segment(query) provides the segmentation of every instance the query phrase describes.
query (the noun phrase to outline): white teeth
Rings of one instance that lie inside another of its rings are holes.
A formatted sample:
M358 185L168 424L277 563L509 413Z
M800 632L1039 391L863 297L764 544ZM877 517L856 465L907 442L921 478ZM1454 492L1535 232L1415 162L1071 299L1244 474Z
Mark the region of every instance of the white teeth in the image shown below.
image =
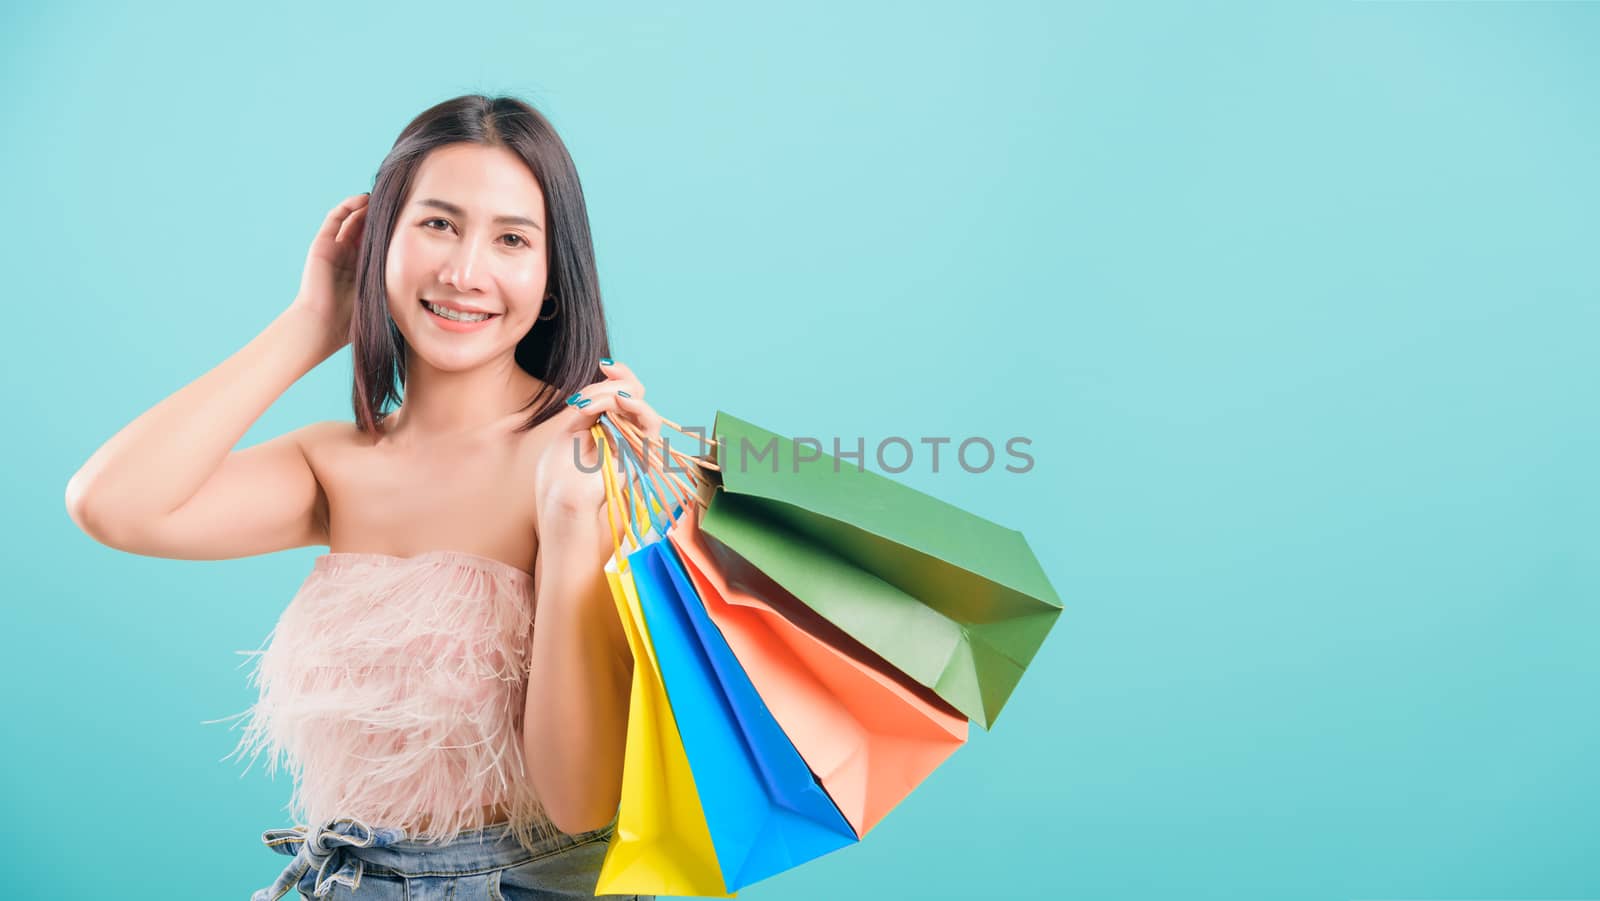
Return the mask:
M490 319L490 314L483 313L477 314L462 313L424 301L424 305L431 311L442 317L458 321L475 322Z

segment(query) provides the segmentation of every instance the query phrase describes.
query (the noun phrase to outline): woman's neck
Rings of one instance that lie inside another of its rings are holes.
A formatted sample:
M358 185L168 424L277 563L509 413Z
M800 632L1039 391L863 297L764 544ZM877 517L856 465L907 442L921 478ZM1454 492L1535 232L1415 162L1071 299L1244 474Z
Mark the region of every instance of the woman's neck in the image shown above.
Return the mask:
M463 371L447 371L416 363L414 358L408 361L403 403L385 419L386 433L403 440L467 437L527 416L526 407L544 385L540 380L530 375L512 360L502 364L486 365Z

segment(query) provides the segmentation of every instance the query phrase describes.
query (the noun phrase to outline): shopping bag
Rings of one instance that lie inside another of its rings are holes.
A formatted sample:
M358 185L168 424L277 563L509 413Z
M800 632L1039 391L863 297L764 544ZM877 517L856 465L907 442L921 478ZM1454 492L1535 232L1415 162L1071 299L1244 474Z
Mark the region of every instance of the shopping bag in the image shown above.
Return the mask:
M1021 534L894 481L719 411L715 417L713 460L720 471L718 481L705 481L706 508L699 527L808 606L984 728L990 728L1061 612L1062 604Z
M629 561L644 619L696 784L726 887L733 891L857 841L858 836L823 789L764 704L703 607L669 541L655 541L630 554Z
M804 606L752 566L698 530L698 514L692 508L666 532L710 620L720 632L767 707L860 838L967 740L968 720L928 690L911 682L885 661Z
M660 539L653 532L640 538L612 527L614 554L605 567L605 575L634 659L620 804L614 834L609 843L596 886L596 894L643 894L733 897L725 888L697 789L664 687L652 643L644 624L629 557L622 552ZM620 518L624 503L614 481L610 454L602 435L597 434L606 482L608 505L614 518Z

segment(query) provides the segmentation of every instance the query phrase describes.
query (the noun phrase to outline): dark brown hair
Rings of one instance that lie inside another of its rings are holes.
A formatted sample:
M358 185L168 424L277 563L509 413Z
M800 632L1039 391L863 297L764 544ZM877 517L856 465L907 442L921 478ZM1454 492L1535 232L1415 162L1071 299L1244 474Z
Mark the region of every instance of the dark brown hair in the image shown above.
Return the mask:
M559 412L566 396L604 377L597 360L611 355L585 202L576 168L563 142L543 115L521 99L470 94L444 101L421 113L407 125L378 169L369 201L365 231L358 257L359 282L351 327L354 380L352 398L358 430L383 434L387 404L400 402L405 379L405 339L388 312L385 261L399 214L420 164L430 151L453 143L469 143L506 148L524 161L543 191L549 272L546 293L554 295L555 318L537 323L515 348L515 362L545 385L526 407L535 410L517 431L529 430Z

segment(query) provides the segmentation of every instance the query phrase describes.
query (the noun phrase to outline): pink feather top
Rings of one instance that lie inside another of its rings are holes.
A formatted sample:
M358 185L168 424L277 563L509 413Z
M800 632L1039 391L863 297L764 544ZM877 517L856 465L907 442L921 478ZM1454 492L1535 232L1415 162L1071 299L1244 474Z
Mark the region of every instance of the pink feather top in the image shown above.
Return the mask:
M276 774L280 754L287 759L296 783L287 809L297 823L316 824L341 815L359 818L371 826L401 826L418 841L444 843L481 824L481 808L506 804L517 840L530 848L560 832L548 819L525 772L522 731L534 613L533 578L528 572L501 561L460 551L435 550L407 557L375 553L322 554L266 639L267 649L238 652L258 657L250 681L260 687L259 701L238 715L250 717L235 753L269 753L269 775Z

